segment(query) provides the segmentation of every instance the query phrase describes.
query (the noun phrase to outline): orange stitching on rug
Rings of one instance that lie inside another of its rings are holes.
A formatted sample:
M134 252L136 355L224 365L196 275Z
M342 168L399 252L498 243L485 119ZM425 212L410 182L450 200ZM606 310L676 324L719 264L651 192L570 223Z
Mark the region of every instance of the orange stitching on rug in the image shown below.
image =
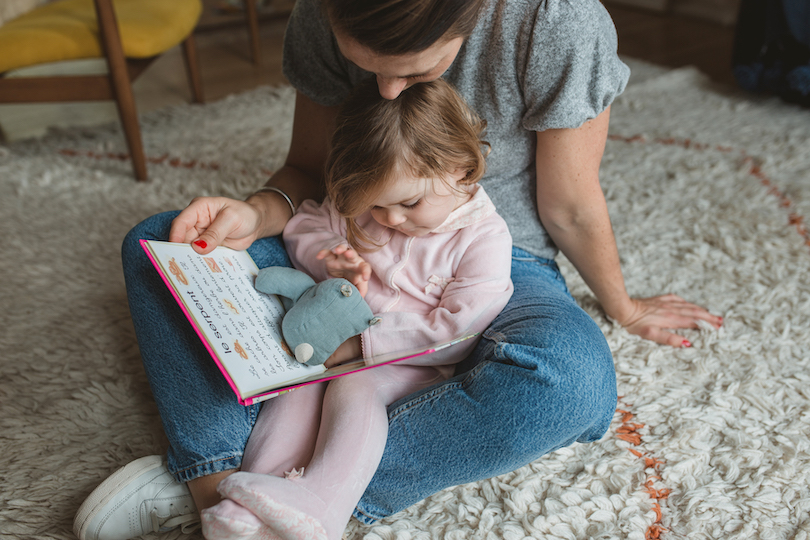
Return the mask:
M725 153L738 153L749 170L748 174L755 178L768 189L768 193L776 198L780 206L788 211L788 225L792 226L803 239L806 246L810 247L810 231L805 223L804 217L794 211L788 210L794 208L794 204L784 192L780 190L762 170L761 165L755 158L743 150L737 150L731 147L695 142L690 139L658 138L650 141L642 135L625 136L609 135L609 139L629 143L648 143L677 146L688 149L703 150L713 150ZM649 471L645 483L645 490L653 500L652 508L656 516L656 520L647 530L645 534L646 540L659 540L662 534L668 530L662 526L663 513L660 502L666 499L672 491L667 488L656 489L654 483L661 480L660 470L663 463L658 459L633 448L628 448L630 452L637 457L645 460L645 468ZM644 424L632 423L633 413L626 410L616 409L622 416L622 425L617 430L617 437L636 446L642 444L642 438L638 431Z
M628 447L628 451L638 458L643 460L647 476L644 485L644 490L652 500L652 509L655 514L655 520L648 528L645 533L645 540L659 540L662 534L668 530L663 525L663 511L661 507L661 502L668 498L671 492L669 488L656 488L655 483L661 481L660 472L664 462L656 457L637 449ZM616 430L616 437L635 446L640 446L643 442L642 435L638 431L646 425L632 421L636 415L629 410L632 405L622 402L620 396L619 401L624 408L617 408L617 412L621 415L621 425Z
M158 157L147 157L146 161L151 164L166 165L175 168L213 170L219 170L223 167L217 162L207 162L195 160L184 161L180 158L176 157L171 157L166 153ZM107 159L119 161L128 161L131 156L127 153L118 153L110 152L102 153L86 150L61 149L57 152L61 155L71 157L83 157L92 158L98 160ZM262 168L258 171L264 175L270 176L274 172ZM248 170L242 169L240 173L246 175L252 174Z
M795 205L784 192L774 185L773 181L762 171L761 166L756 159L744 150L736 150L731 147L696 142L689 139L657 138L650 141L642 135L624 136L610 134L608 139L629 143L649 143L665 145L678 146L689 149L704 150L713 150L725 153L737 152L749 169L748 174L758 179L762 185L768 188L768 193L778 199L780 207L789 209ZM788 224L794 227L799 235L803 238L806 246L810 247L810 230L805 223L804 217L791 210L788 215Z

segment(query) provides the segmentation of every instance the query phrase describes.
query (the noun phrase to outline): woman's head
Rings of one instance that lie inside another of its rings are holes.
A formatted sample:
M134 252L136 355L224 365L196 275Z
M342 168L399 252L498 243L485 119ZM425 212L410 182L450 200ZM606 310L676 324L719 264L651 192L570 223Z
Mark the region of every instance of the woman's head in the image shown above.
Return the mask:
M480 8L485 0L324 0L324 7L334 31L381 55L397 56L421 52L438 43L459 37L463 39L470 35L476 23Z
M473 32L483 0L324 0L324 7L343 55L361 68L375 74L381 96L390 100L412 84L438 79L454 60L463 42Z
M469 187L484 175L486 143L481 140L485 125L468 107L452 87L442 79L414 86L394 100L381 99L374 81L370 79L356 89L341 108L326 166L326 181L327 191L339 214L346 219L350 243L358 250L373 244L355 224L355 219L371 209L375 219L385 225L413 235L426 234L430 226L454 209L456 205L451 203L468 197Z

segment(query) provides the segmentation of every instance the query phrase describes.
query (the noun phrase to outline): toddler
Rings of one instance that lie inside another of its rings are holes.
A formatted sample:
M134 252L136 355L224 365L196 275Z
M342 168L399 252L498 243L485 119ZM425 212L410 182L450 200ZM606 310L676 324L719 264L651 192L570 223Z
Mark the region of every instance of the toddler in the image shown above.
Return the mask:
M511 239L507 227L478 181L484 175L486 144L481 139L485 125L446 81L438 80L413 86L392 101L380 98L374 79L358 87L340 109L326 167L327 198L322 204L305 200L284 230L284 241L294 265L318 281L335 277L347 278L363 294L378 323L343 343L327 362L328 366L361 356L371 365L375 356L444 341L469 333L483 332L511 298ZM467 357L477 340L471 339L441 351L297 389L264 403L246 448L242 469L219 483L223 501L202 512L203 532L209 540L242 539L310 539L339 540L355 507L374 474L386 444L390 404L453 376L454 364Z

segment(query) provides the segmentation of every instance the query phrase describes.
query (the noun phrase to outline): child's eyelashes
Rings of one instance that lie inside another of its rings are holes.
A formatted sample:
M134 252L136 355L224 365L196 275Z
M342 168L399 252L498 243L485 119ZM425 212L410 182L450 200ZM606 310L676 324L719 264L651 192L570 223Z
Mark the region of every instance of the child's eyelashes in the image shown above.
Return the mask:
M405 208L410 209L416 208L422 201L422 199L419 199L413 203L409 204L402 203L401 205Z
M400 206L407 209L411 209L415 208L420 205L423 200L421 198L412 203L399 203L399 207ZM371 209L372 210L379 210L383 209L383 207L374 205Z

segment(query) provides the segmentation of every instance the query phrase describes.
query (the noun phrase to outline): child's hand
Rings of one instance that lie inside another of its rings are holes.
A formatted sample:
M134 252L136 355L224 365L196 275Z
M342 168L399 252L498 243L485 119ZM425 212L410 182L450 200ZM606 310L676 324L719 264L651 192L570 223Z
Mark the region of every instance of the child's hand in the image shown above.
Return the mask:
M334 353L328 358L324 364L325 367L329 368L347 361L357 359L362 356L362 350L361 337L358 335L350 338L338 347Z
M325 261L328 274L332 277L343 278L351 282L358 290L363 298L368 290L368 284L371 274L371 266L351 248L347 245L343 244L330 250L322 250L316 255L316 259Z

